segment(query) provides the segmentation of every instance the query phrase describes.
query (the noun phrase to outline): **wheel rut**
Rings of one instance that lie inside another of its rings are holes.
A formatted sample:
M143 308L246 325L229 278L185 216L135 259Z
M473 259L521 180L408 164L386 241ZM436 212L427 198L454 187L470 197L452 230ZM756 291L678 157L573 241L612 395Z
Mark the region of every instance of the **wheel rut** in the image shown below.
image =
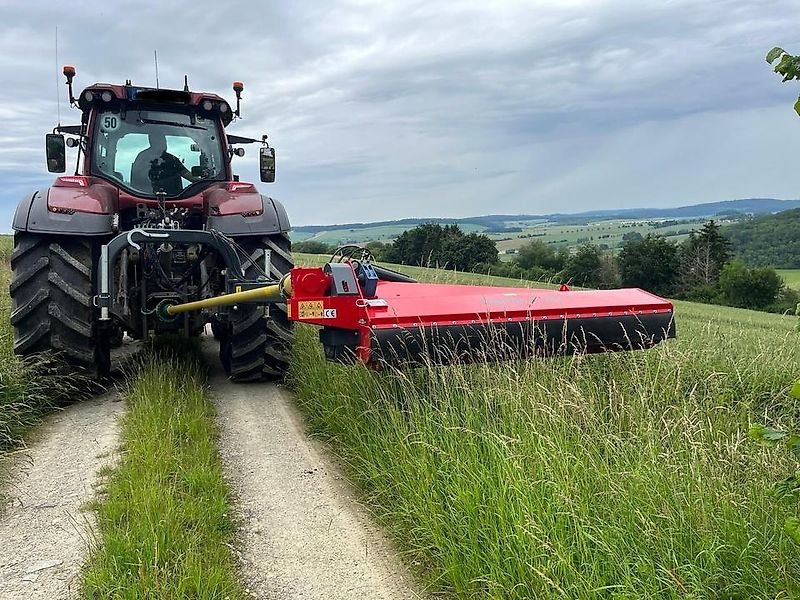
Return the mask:
M3 600L22 599L43 599L51 600L78 597L80 572L94 537L94 516L84 506L95 498L95 486L101 466L112 464L114 451L118 443L118 418L124 411L124 404L113 391L93 399L78 402L48 416L35 433L29 447L2 459L3 507L0 511L0 596Z
M210 385L217 412L221 454L226 478L234 489L236 514L240 525L237 549L245 585L254 597L268 599L389 600L422 598L383 532L370 519L368 512L359 504L336 464L319 444L308 437L288 391L274 384L234 384L212 365ZM212 341L208 339L205 344L209 364L216 365Z

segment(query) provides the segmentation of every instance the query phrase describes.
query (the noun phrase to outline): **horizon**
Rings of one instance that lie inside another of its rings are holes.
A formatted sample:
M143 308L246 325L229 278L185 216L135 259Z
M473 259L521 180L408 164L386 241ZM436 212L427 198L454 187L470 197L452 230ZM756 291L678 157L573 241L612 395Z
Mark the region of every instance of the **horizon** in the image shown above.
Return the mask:
M739 198L701 202L690 204L681 204L673 206L639 206L623 208L616 207L600 208L576 212L524 213L496 213L474 214L459 216L446 216L426 215L418 217L399 217L395 219L381 219L373 221L361 221L330 223L304 223L292 224L293 228L318 227L328 227L354 225L377 224L388 222L394 222L408 220L425 219L448 220L446 219L460 220L489 217L534 217L557 216L578 216L609 212L660 210L664 211L677 210L708 205L741 202L775 201L780 202L800 202L800 198L778 198L754 197L752 198Z

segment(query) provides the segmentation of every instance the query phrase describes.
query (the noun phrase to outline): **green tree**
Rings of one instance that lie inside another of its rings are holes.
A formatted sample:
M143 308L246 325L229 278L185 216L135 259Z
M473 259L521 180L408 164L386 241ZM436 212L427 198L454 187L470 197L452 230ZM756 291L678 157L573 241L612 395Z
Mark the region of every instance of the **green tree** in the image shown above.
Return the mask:
M331 254L335 251L335 247L329 245L319 241L313 240L305 240L307 241L296 242L292 244L292 250L299 253L320 254Z
M721 233L721 227L713 220L709 220L698 233L691 233L689 237L680 247L680 291L689 295L694 287L715 287L718 283L720 274L725 263L731 259L730 241Z
M386 256L389 251L391 247L391 244L378 241L370 241L366 243L365 242L364 247L371 251L373 255L377 261L382 261L387 260Z
M570 257L564 269L564 277L570 282L576 285L586 287L599 287L600 281L600 276L603 265L602 254L598 247L588 243L580 246L575 254Z
M733 306L758 310L762 310L774 304L778 298L784 285L783 281L774 269L768 268L749 268L739 260L734 260L725 265L720 276L719 285L722 297L726 304Z
M526 270L536 267L555 272L562 270L564 267L568 258L568 254L560 252L556 253L552 246L540 240L532 240L519 248L517 255L514 260L521 269Z
M766 61L770 64L775 64L774 71L783 76L783 82L789 81L795 79L800 79L800 56L795 56L788 53L780 47L775 47L766 54ZM800 114L800 96L793 107L799 116Z
M474 233L465 235L457 225L444 225L428 223L403 232L384 253L384 259L390 262L428 266L438 266L461 270L471 270L481 263L496 263L499 258L495 243L485 235Z
M498 262L498 251L494 242L485 235L470 233L472 234L446 238L438 255L440 264L449 268L466 271L472 271L478 264L490 264Z
M675 244L671 243L661 236L648 234L644 239L637 241L630 241L625 244L620 252L618 259L622 285L633 287L639 287L660 295L668 296L674 294L678 268L678 250Z
M457 225L442 225L434 223L426 223L405 231L396 239L391 248L387 253L387 260L397 263L427 266L435 266L441 263L439 255L445 240L449 238L463 236L463 233Z

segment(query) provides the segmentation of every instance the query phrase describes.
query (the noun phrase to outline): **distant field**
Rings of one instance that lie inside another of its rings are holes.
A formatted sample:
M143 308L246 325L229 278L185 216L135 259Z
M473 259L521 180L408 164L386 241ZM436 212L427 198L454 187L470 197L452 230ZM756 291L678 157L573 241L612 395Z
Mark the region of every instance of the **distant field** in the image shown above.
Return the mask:
M484 233L495 241L501 256L505 256L508 251L512 252L531 240L537 239L557 246L574 247L587 242L616 248L622 243L624 234L635 232L645 235L649 233L667 236L671 240L678 242L686 238L689 232L699 228L706 219L682 219L673 224L662 225L663 220L597 219L578 224L568 224L540 219L503 221L495 223L492 229L481 223L462 222L457 225L467 233L477 232ZM391 242L404 231L413 228L415 224L385 224L373 226L354 226L350 228L333 227L316 232L293 231L291 235L294 242L313 240L333 245L352 243L364 243L372 241ZM501 231L506 228L520 231ZM723 226L731 221L722 221Z
M385 242L393 240L406 230L414 227L405 225L384 225L375 227L361 228L339 229L326 230L313 234L302 232L292 232L292 241L299 241L312 240L334 245L339 245L351 243L365 243L371 241L380 241ZM482 225L468 223L459 225L463 231L468 233L485 231L486 227Z
M787 286L791 288L800 290L800 269L778 269L777 272L783 279Z
M517 249L533 239L538 239L546 243L569 247L589 242L599 245L604 243L612 249L624 241L623 234L636 232L644 236L649 233L662 235L676 241L687 237L689 231L699 228L703 221L699 220L695 222L658 227L651 221L610 220L578 225L566 225L555 223L538 223L524 228L521 233L505 233L491 234L490 237L495 240L498 250L502 253L510 249Z

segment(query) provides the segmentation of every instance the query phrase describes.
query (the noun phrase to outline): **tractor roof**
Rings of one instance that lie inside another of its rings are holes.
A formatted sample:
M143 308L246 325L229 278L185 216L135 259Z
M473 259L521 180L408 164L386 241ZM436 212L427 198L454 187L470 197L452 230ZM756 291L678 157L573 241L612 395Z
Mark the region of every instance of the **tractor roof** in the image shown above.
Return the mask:
M129 85L119 85L103 83L95 83L85 88L77 99L80 109L86 113L98 102L102 104L113 101L125 103L132 102L146 102L155 104L197 106L203 107L203 103L207 101L211 103L211 109L219 113L224 125L227 126L233 118L233 111L225 99L215 94L209 93L144 87ZM103 92L110 92L112 97L104 96Z

